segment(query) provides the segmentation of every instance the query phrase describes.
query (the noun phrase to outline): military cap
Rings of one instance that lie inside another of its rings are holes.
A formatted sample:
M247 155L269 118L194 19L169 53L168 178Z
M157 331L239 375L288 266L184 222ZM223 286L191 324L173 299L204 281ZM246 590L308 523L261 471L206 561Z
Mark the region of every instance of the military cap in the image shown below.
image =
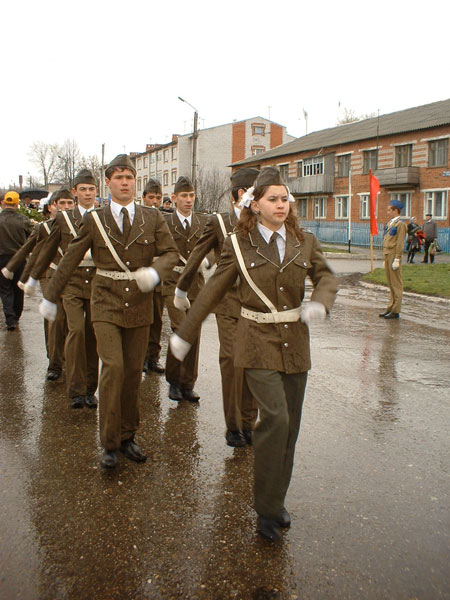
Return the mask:
M8 191L4 195L3 201L7 204L14 205L19 203L19 199L20 199L19 195L16 191L12 190Z
M62 186L62 187L52 194L52 196L50 200L50 202L55 202L59 200L60 199L74 199L74 197L70 189L64 186Z
M258 169L252 168L241 168L232 173L230 178L231 180L232 188L237 188L246 189L252 186L255 180L259 173Z
M96 186L97 184L95 177L91 170L87 169L81 169L77 174L73 182L73 187L76 187L77 185L82 183L94 185Z
M194 191L194 187L191 181L188 177L184 176L180 176L177 181L174 188L174 193Z
M105 172L105 176L109 179L109 175L111 174L111 170L115 168L128 169L133 172L134 175L136 175L136 170L134 165L130 158L127 154L119 154L109 163L107 167Z
M270 166L266 167L261 170L254 183L254 187L258 188L259 187L275 185L276 186L282 185L286 186L286 184L283 180L280 171L277 167Z
M396 208L400 213L403 208L404 204L400 201L395 199L393 199L389 201L389 206Z
M148 194L146 193L162 194L162 190L160 182L156 179L152 178L150 178L147 183L144 189L143 194L144 195Z

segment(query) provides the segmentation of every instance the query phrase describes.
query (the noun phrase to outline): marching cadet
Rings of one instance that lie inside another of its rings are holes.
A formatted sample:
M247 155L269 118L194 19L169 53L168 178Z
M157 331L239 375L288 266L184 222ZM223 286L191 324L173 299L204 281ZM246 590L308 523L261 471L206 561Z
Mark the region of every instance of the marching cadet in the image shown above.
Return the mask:
M290 527L290 516L285 507L285 498L290 482L310 359L308 323L314 319L323 319L331 308L337 291L336 279L328 266L315 236L300 229L289 202L291 197L277 167L264 167L257 178L254 186L243 195L243 207L236 233L231 234L226 240L218 267L195 301L184 322L170 340L171 350L181 361L197 337L202 321L239 277L239 292L241 312L236 335L239 341L235 350L235 365L245 369L245 377L259 410L259 418L253 434L254 460L254 495L258 533L271 541L280 541L281 527ZM307 275L311 279L314 289L310 301L301 309Z
M165 215L170 231L177 246L179 254L179 260L169 277L165 278L163 282L163 294L169 317L172 331L176 332L184 318L185 313L174 305L174 295L178 280L185 267L190 255L200 238L207 220L207 216L194 214L195 192L192 182L188 177L180 176L175 185L172 199L176 206L174 213ZM186 400L197 403L200 397L193 389L198 375L198 363L200 335L199 335L183 363L175 359L169 347L166 362L166 379L169 384L169 398L176 401ZM189 291L189 300L193 301L205 282L202 271L198 270L193 278Z
M40 310L44 317L51 319L55 313L55 303L89 248L96 271L93 279L91 309L98 351L102 364L99 389L100 427L100 441L104 449L100 464L105 468L114 468L118 462L117 452L121 451L130 461L143 462L147 457L134 438L139 425L139 396L142 368L148 343L149 327L153 318L152 289L171 272L178 259L176 247L164 219L159 211L134 204L136 177L136 171L129 157L124 154L117 156L108 166L105 173L106 181L111 193L110 205L86 213L77 236L70 244L46 291ZM151 266L155 255L160 258Z
M241 447L252 443L252 431L256 420L257 412L255 403L244 380L243 368L234 366L235 345L237 341L237 328L240 312L240 305L237 290L236 282L215 308L220 347L219 352L219 359L221 374L223 406L227 430L225 436L228 446ZM237 225L240 214L239 202L246 190L252 186L259 172L254 168L241 168L232 174L231 179L232 191L231 212L212 215L209 219L201 237L191 254L175 290L174 305L181 310L190 309L190 303L187 297L187 293L203 260L213 248L217 264L221 254L224 241Z
M14 255L22 246L33 231L33 225L30 219L18 212L19 200L19 194L12 190L5 193L2 202L2 210L0 214L0 296L2 301L7 330L14 331L23 311L24 293L17 285L25 264L23 260L14 273L4 269Z
M95 335L91 319L91 283L96 271L89 251L71 275L62 295L62 303L66 315L68 332L65 343L66 387L71 408L97 408L97 400L95 393L98 383L98 358ZM60 212L56 215L51 231L32 270L30 279L27 283L26 290L34 287L35 281L42 276L53 262L58 253L64 254L70 242L77 236L86 212L92 210L96 194L96 181L92 172L83 168L75 177L72 192L77 198L78 204L74 209Z
M50 233L57 211L74 209L74 199L70 190L63 187L52 194L47 206L50 219L46 222L39 223L35 228L36 235L33 248L19 281L19 287L25 290L25 285L40 253ZM56 381L61 377L64 361L64 347L67 330L66 317L61 301L59 301L56 319L50 324L44 318L44 331L47 354L49 361L46 378L49 381ZM51 265L39 279L42 292L45 293L46 286L52 275L62 255L58 253ZM12 271L16 271L19 252L11 260L7 267Z
M153 289L153 321L150 328L148 347L143 369L144 373L151 371L161 374L165 370L163 366L159 361L161 349L160 341L162 328L162 320L164 305L164 300L162 294L162 286L160 284ZM160 207L162 198L162 190L160 182L155 179L150 178L145 187L143 193L143 200L144 206L157 209Z

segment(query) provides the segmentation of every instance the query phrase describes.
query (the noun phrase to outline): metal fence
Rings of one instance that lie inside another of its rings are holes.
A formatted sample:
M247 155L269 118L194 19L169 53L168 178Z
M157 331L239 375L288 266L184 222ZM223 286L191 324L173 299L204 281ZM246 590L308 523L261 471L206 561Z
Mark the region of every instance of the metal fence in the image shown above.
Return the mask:
M325 221L318 220L308 221L301 220L299 225L315 234L318 239L322 242L344 245L348 244L349 238L349 226L348 222ZM351 244L357 246L370 247L370 223L351 223ZM438 227L438 242L444 252L450 252L450 228L444 228ZM384 224L378 224L379 233L373 239L373 244L375 248L381 248L383 235Z

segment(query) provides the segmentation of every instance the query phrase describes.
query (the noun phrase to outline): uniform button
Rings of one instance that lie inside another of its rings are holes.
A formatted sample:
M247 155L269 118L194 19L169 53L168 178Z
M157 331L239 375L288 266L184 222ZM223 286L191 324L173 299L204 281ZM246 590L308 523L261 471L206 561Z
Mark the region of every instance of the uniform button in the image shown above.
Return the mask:
M89 273L90 272L90 268L86 268L86 272Z
M287 310L288 307L285 305L283 306L283 310Z
M280 286L279 290L282 291L284 291L284 287L282 286Z
M127 246L123 249L128 250L128 246Z
M253 262L249 265L252 267L256 266L255 265L255 263Z
M284 328L288 329L286 328L288 328L288 324L284 324Z
M288 347L289 344L286 342L282 345L284 345L284 347Z
M303 263L306 268L307 264L307 263L305 262Z
M125 289L126 292L129 292L129 288L127 286Z
M128 267L130 265L130 261L127 261L126 264Z
M88 284L89 282L89 280L85 280L85 283Z
M187 250L188 255L190 252L190 250Z
M145 244L148 244L149 243L148 240L145 240Z
M125 306L128 307L129 305L129 303L125 303Z

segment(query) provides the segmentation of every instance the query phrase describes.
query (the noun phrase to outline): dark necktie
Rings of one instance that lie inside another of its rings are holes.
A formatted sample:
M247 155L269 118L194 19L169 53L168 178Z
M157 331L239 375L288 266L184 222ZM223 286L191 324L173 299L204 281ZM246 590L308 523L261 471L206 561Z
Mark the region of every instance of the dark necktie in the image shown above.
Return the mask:
M268 248L268 256L271 261L272 262L277 265L280 265L280 256L277 243L277 239L279 234L276 232L274 232L271 237L269 241Z
M130 233L131 227L129 215L128 210L124 207L120 210L123 215L123 226L122 231L124 240L127 241Z
M184 222L186 235L189 239L190 230L190 227L188 219L187 218L183 220L185 221Z

